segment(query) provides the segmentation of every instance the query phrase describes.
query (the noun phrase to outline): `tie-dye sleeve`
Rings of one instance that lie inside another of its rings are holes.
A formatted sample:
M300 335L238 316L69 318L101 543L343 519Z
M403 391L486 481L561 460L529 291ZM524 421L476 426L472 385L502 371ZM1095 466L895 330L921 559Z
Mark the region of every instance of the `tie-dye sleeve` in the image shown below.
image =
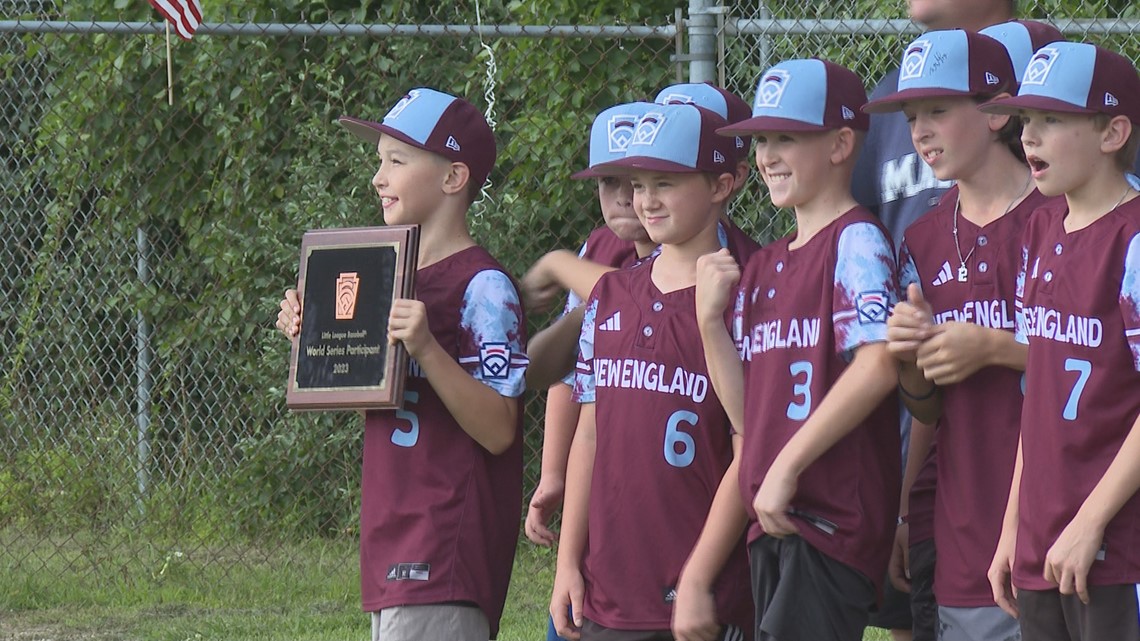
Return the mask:
M519 397L525 390L524 374L528 361L522 342L523 316L518 294L513 283L505 273L495 270L482 270L471 279L465 292L460 322L461 326L460 363L475 378L507 397Z
M915 262L904 237L900 247L898 263L899 277L899 297L905 299L906 297L906 291L911 283L919 286L920 292L922 289L922 285Z
M896 264L892 244L883 231L872 223L860 222L849 225L842 231L838 242L834 280L832 319L836 351L849 358L859 346L870 343L886 341L888 311L898 300Z
M1028 344L1028 336L1024 311L1024 298L1028 264L1029 249L1028 244L1023 243L1021 251L1021 265L1019 269L1015 285L1015 299L1014 303L1015 311L1015 340L1022 344Z
M1140 371L1140 234L1135 234L1130 241L1126 255L1120 295L1120 307L1124 325L1126 340L1131 350L1135 370Z
M575 402L582 403L594 403L596 398L595 392L596 388L593 365L595 329L598 300L596 296L592 296L587 304L582 324L579 342L579 346L572 397Z

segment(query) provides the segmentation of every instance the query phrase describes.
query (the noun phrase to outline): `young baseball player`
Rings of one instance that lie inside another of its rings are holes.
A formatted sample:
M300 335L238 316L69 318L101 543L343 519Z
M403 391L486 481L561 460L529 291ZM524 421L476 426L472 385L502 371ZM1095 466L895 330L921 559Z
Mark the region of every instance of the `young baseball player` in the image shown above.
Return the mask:
M1001 536L989 574L996 602L1020 620L1024 639L1139 640L1140 526L1140 375L1140 201L1124 175L1135 156L1140 120L1140 76L1126 57L1086 43L1053 43L1037 51L1026 68L1018 97L992 101L981 108L990 113L1019 113L1023 123L1022 139L1034 182L1043 194L1065 198L1034 213L1026 225L1018 285L1017 338L1028 346L1020 448Z
M723 246L717 229L720 212L733 190L733 143L714 132L727 122L711 111L688 105L661 105L642 115L624 158L601 166L597 170L629 175L634 188L634 208L660 252L632 268L604 274L590 296L582 329L574 397L583 404L570 455L556 576L550 610L560 634L571 639L672 639L669 629L678 576L733 458L733 438L724 411L709 385L700 344L695 342L694 284L696 258ZM751 618L743 542L740 538L733 559L714 587L718 618L716 638L741 639Z
M908 125L902 112L872 113L870 127L855 168L853 191L857 201L877 215L890 232L896 247L900 245L904 230L937 203L953 183L938 179L913 148ZM935 641L938 611L930 587L933 583L934 563L933 524L934 468L936 458L932 453L922 467L907 476L918 480L900 508L896 548L902 557L893 561L897 574L905 573L911 580L909 599L889 584L881 608L871 616L871 625L891 629L894 641L907 641L912 638L905 629L913 629L913 641ZM1014 0L907 0L901 3L911 20L926 30L964 29L974 31L1011 19L1016 15ZM913 419L903 408L900 425L904 464L910 463L909 450L913 431L918 433L918 446L933 438L933 427L923 424L912 427ZM896 90L901 69L895 68L888 72L872 90L870 98L874 100ZM910 545L915 546L915 559L909 563L905 553Z
M867 100L861 80L847 69L820 59L784 61L760 75L753 119L719 130L728 134L750 134L756 141L756 163L775 205L795 208L797 227L792 234L756 252L742 270L723 251L703 260L698 284L700 328L714 387L744 441L738 482L753 522L748 535L758 638L782 641L860 639L885 574L893 537L900 473L895 365L886 347L886 314L897 297L894 252L888 234L874 216L856 204L850 192L852 167L869 118L859 110ZM721 559L718 530L712 517L686 569L686 578L707 576ZM732 337L716 319L734 297ZM725 511L728 522L738 517Z
M534 365L528 368L528 380L548 379L570 372L561 382L550 385L548 389L541 478L528 510L525 532L532 541L541 545L551 545L557 536L547 527L554 511L560 506L565 478L565 465L578 415L578 404L569 400L573 378L573 363L577 358L577 345L584 308L576 291L591 290L601 274L613 269L627 267L656 250L657 246L648 236L632 208L632 189L626 176L601 176L593 169L603 163L623 157L638 118L653 103L630 103L612 107L600 113L592 125L589 167L572 177L598 180L599 198L606 225L593 231L581 249L565 279L570 283L564 315L552 326L532 338L528 351ZM748 106L732 94L708 84L672 85L660 94L690 104L707 105L717 113L731 113L737 119L743 118L733 100ZM759 246L735 226L721 222L722 242L737 254L753 252ZM532 379L532 370L546 370ZM742 185L741 172L737 169L738 182ZM554 275L563 271L552 267Z
M900 250L900 284L908 289L908 300L897 305L889 321L889 348L899 361L899 390L910 411L923 423L938 423L934 543L939 555L933 588L939 608L940 640L1020 639L1019 623L994 605L986 574L997 543L1007 495L996 490L1011 482L1016 454L1022 400L1020 386L1026 350L1014 340L1014 282L1020 263L1020 235L1031 212L1048 200L1033 188L1029 169L1021 155L1020 122L1007 116L983 114L976 107L993 97L1008 97L1017 80L1004 43L985 35L956 30L926 32L905 49L897 91L865 105L867 112L904 111L910 126L915 149L939 179L957 182L939 204L907 229ZM1062 39L1059 32L1040 23L1006 23L999 31L1025 66L1033 49L1032 32L1040 33L1040 44ZM917 465L927 454L911 448L911 465Z
M402 410L367 412L365 419L361 513L361 583L363 608L372 614L372 640L458 639L480 641L496 637L513 561L520 517L522 476L521 401L525 361L525 323L515 285L501 266L470 237L465 216L495 162L494 134L479 111L467 101L424 87L409 91L379 123L342 116L341 124L376 148L380 165L371 182L382 202L384 223L421 225L415 300L394 300L389 320L389 341L401 341L411 357ZM292 290L282 303L277 326L289 336L296 336L302 311Z

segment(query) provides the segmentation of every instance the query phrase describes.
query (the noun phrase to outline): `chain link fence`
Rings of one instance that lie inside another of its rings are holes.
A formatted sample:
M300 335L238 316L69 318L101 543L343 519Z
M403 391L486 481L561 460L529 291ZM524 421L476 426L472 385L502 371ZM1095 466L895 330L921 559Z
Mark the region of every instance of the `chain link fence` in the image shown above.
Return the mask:
M27 573L62 564L68 572L91 573L108 554L161 558L174 547L196 563L250 564L272 558L282 542L322 537L351 539L357 535L361 426L355 414L290 414L283 406L288 343L272 329L278 300L296 278L300 235L309 228L377 224L378 205L370 185L374 153L332 124L341 113L377 120L409 86L429 85L467 96L494 119L500 149L489 197L477 206L471 222L476 237L516 275L552 248L574 248L600 220L591 185L567 179L585 163L589 123L596 112L614 103L648 98L690 69L695 80L716 80L750 100L758 72L779 59L819 55L850 66L872 86L919 30L902 16L902 2L845 0L829 3L751 0L728 7L691 0L684 18L673 2L646 2L575 16L596 26L493 26L571 23L571 19L518 3L388 3L379 8L285 12L254 8L239 16L212 2L196 38L173 45L174 104L167 103L167 45L149 7L102 0L83 10L50 0L0 0L0 483L0 565ZM1135 59L1140 51L1140 13L1133 2L1041 0L1020 6L1022 15L1054 21L1071 38L1105 42ZM765 243L785 233L789 217L769 210L756 181L733 210L743 227ZM543 398L527 396L527 497L538 480ZM531 333L551 318L535 314Z

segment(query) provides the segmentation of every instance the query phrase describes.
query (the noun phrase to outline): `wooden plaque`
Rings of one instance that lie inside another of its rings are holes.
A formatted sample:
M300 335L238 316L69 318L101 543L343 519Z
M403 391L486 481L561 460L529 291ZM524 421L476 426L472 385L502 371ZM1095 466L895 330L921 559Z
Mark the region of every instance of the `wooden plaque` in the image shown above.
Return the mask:
M297 293L302 306L300 334L293 341L286 398L288 408L295 410L340 410L401 408L408 357L402 344L389 345L387 339L388 319L393 300L413 296L417 259L419 226L413 225L315 230L303 234Z

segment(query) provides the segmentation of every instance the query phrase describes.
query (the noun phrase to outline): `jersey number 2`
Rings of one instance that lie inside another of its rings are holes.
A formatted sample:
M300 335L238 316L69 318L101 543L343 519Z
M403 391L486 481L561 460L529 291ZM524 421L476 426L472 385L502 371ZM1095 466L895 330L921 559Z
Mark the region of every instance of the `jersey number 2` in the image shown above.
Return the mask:
M1072 389L1063 411L1063 418L1070 421L1074 421L1077 417L1079 400L1091 373L1091 363L1086 360L1069 358L1065 360L1064 366L1066 372L1078 372L1078 377Z
M391 436L391 442L396 446L408 448L415 446L418 440L420 428L418 416L413 412L406 409L395 410L395 416L400 419L407 421L410 427L406 430L394 430ZM406 391L404 395L404 400L405 406L417 402L419 397L418 392L414 391Z
M797 399L787 405L786 414L788 419L801 421L806 419L810 413L812 404L811 387L813 372L813 364L808 361L798 361L791 364L789 368L793 381L803 374L803 382L794 382L792 391Z

